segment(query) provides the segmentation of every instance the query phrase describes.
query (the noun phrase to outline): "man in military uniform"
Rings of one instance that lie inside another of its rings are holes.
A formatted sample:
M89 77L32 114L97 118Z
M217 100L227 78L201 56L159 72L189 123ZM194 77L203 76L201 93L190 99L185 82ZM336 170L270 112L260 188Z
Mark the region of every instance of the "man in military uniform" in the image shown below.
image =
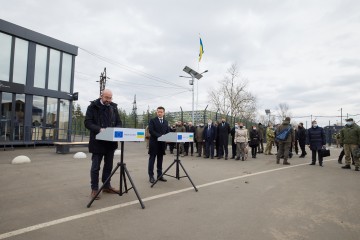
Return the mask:
M286 165L290 165L290 163L288 161L289 154L291 145L294 141L294 131L290 124L291 119L289 118L291 117L286 117L282 124L276 129L276 135L278 135L285 130L290 127L290 132L285 140L276 140L278 141L279 149L276 157L278 165L280 163L280 159L283 155L284 159L283 164Z
M258 123L258 127L257 129L259 134L259 138L258 153L263 153L264 151L263 143L264 139L264 129L261 123Z
M266 130L266 142L265 155L272 155L271 150L272 150L272 146L274 143L275 133L273 129L273 127L271 123L269 123L269 125Z
M358 149L360 145L360 129L358 125L356 124L352 118L350 118L345 120L346 124L344 128L340 131L340 144L343 145L345 153L345 166L341 167L344 169L351 169L351 154L353 151ZM355 164L355 171L359 171L360 164L359 159L354 153L353 156Z

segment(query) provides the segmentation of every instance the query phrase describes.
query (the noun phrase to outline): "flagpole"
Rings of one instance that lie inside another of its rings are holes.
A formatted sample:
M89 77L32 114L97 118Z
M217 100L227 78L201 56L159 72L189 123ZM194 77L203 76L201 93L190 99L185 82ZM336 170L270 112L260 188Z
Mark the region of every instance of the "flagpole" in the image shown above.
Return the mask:
M198 100L199 86L199 81L197 78L197 92L196 107L196 113L198 110ZM199 67L200 62L198 58L198 72L200 72ZM199 39L201 39L201 36L199 32ZM193 124L195 124L194 122Z

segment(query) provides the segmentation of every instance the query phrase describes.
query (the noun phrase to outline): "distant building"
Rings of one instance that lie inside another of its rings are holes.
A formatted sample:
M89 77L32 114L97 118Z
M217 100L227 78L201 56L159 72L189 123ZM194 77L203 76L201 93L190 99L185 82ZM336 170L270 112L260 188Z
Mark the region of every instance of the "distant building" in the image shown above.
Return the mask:
M214 121L221 121L222 115L213 111L206 111L200 110L202 111L194 111L194 125L196 125L202 123L207 123L208 119L210 119ZM177 121L190 122L192 121L192 111L175 112L171 112L167 111L165 116L168 120L171 125ZM138 116L139 122L144 122L145 127L146 126L148 119L152 118L153 116L145 114L146 115L140 115ZM225 116L225 117L229 123L234 123L234 118L230 116ZM238 117L235 121L239 121ZM206 113L205 118L204 117L204 113L205 115Z
M78 53L78 47L66 43L19 26L0 19L0 103L1 107L0 124L0 145L11 144L26 144L35 142L39 143L57 140L70 140L71 118L71 109L72 103L75 97L73 92L74 78L75 58Z

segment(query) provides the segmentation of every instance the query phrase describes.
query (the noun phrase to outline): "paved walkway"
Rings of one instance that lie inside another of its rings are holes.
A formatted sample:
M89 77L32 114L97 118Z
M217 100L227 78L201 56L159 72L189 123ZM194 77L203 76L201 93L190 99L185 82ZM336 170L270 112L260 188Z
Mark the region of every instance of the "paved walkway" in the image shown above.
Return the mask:
M199 190L197 193L187 178L176 179L169 177L167 183L159 182L151 189L147 174L147 153L144 143L126 143L124 159L146 208L142 209L133 190L121 196L102 193L101 199L94 202L90 208L86 208L90 194L89 181L90 155L85 159L72 159L73 154L77 151L87 152L86 148L78 147L72 148L72 153L64 155L56 154L55 147L17 148L13 151L4 151L0 153L0 239L163 239L354 239L358 240L360 235L359 183L360 173L352 170L342 170L337 162L339 149L331 149L332 156L327 158L323 167L308 165L310 158L300 159L296 155L290 160L291 166L275 165L275 157L261 154L257 158L246 161L207 159L192 157L181 158L182 163ZM17 155L28 155L33 163L20 165L8 164ZM174 157L168 153L165 157L164 169L173 162ZM119 184L119 172L116 172L112 180L113 185ZM175 167L169 171L174 174Z

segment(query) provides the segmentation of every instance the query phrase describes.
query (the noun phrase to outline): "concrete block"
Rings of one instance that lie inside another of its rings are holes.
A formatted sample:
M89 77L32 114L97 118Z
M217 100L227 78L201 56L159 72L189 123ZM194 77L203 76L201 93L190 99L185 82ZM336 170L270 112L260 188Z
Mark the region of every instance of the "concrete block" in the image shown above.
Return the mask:
M80 159L85 158L88 156L83 152L78 152L74 154L73 158L76 159Z
M31 163L31 162L30 158L24 155L22 155L15 157L11 162L11 164L18 164Z

